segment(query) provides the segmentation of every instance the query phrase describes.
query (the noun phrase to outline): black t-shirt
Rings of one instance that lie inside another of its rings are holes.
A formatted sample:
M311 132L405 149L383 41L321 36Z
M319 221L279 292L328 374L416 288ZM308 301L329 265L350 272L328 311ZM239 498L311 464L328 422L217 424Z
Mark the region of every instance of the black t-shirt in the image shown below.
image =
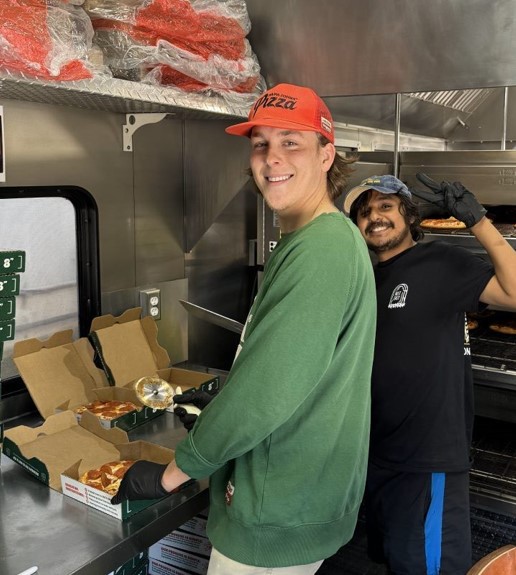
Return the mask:
M440 241L418 244L385 262L378 263L375 269L378 307L378 322L372 380L372 412L370 457L376 464L405 471L460 471L468 468L473 418L473 391L470 349L465 312L477 310L481 293L494 273L492 266L481 258L462 248Z

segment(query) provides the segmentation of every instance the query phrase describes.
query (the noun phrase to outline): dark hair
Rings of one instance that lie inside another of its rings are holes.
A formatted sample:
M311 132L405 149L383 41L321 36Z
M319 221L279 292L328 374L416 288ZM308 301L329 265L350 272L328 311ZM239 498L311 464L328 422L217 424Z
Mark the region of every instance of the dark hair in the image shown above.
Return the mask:
M424 238L424 233L420 226L421 218L419 212L418 205L410 198L403 194L396 194L396 196L400 201L399 211L402 216L409 227L412 238L414 241L418 241ZM358 213L366 209L371 199L373 190L368 190L361 194L352 204L350 210L350 218L356 225Z
M334 202L343 192L346 189L349 177L355 169L350 165L358 161L358 156L354 154L348 157L343 156L336 152L332 165L327 173L328 191L330 199ZM330 141L320 133L316 133L321 147L325 147ZM252 185L257 193L261 194L253 179L251 167L244 171L250 177Z

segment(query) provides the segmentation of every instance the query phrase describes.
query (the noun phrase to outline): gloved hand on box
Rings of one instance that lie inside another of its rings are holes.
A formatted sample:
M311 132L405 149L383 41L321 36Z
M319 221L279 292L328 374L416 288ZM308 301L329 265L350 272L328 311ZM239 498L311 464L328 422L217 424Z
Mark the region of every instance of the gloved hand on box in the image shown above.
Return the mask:
M438 183L424 173L417 173L416 176L422 183L432 190L432 192L410 189L414 195L443 209L448 214L463 222L469 228L479 222L485 215L487 211L478 201L472 193L468 190L459 182L452 183L445 181Z
M179 418L187 430L191 431L200 412L210 403L217 393L209 393L201 390L193 389L181 394L174 395L173 400L175 405L174 412ZM196 408L195 413L192 413L188 405L192 405Z
M111 500L111 504L118 504L125 500L132 500L155 499L162 498L169 494L162 485L162 478L168 464L160 464L149 461L139 460L134 463L127 471L122 480L118 491Z

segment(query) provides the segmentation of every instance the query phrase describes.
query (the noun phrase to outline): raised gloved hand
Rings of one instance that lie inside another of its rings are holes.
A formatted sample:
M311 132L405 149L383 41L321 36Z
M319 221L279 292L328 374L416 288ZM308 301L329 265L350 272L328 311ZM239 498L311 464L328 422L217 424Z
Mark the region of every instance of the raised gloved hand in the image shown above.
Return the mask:
M417 173L416 176L418 180L432 190L432 192L410 189L414 195L443 209L450 215L463 222L469 228L479 222L485 215L487 211L478 201L472 193L468 190L459 182L452 183L445 181L438 183L424 173Z
M118 504L125 500L132 500L155 499L161 498L169 494L163 487L161 481L167 465L155 463L149 461L141 460L135 462L127 471L122 480L118 491L111 499L111 504Z
M198 416L198 413L192 413L188 411L187 404L195 406L197 408L196 412L202 411L211 401L215 397L216 393L210 393L200 390L194 389L182 394L178 394L173 397L173 401L175 405L174 412L179 418L187 430L190 431L193 427Z

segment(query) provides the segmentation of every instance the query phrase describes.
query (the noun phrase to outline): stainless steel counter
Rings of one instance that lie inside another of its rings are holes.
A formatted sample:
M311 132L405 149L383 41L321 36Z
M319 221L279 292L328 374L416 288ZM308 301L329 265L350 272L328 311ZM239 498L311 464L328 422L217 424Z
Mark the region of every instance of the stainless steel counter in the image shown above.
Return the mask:
M141 552L208 506L208 480L199 481L181 491L162 500L125 521L120 521L49 488L35 479L17 464L2 455L0 467L0 575L16 575L32 566L38 566L38 575L106 575L138 553ZM153 442L173 449L186 433L178 419L172 413L166 413L129 433L129 439ZM22 421L15 424L33 425L38 422Z

